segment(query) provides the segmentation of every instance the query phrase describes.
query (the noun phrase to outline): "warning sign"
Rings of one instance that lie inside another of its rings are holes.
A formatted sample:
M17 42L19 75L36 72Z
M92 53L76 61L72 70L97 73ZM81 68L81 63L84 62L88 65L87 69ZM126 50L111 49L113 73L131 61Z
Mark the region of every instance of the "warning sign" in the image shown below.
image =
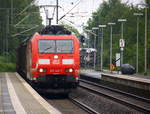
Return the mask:
M110 66L110 70L115 70L115 67L112 63Z

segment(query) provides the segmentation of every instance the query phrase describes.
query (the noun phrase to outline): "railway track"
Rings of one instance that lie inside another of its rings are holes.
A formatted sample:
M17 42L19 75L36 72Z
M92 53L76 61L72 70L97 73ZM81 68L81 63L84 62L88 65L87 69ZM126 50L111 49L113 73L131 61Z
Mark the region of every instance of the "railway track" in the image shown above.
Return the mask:
M72 98L69 98L72 102L87 112L91 114L98 114L100 113L94 110L88 106L77 100Z
M76 113L81 114L99 114L99 112L97 112L85 104L76 99L72 98L73 97L64 98L61 96L60 96L56 98L45 98L48 103L49 103L58 109L64 114Z
M144 113L145 114L150 114L150 99L145 98L135 95L128 93L118 90L111 88L101 85L88 81L80 79L80 85L79 85L80 87L85 89L96 94L104 96L110 99L120 103L134 109Z
M56 108L60 111L63 113L61 114L72 114L70 113L74 114L78 113L76 114L90 114L88 113L93 114L98 114L100 113L95 113L94 110L91 109L85 105L81 103L81 102L74 99L70 97L68 97L61 95L57 95L54 97L45 97L45 100L50 104ZM46 96L48 96L47 94Z

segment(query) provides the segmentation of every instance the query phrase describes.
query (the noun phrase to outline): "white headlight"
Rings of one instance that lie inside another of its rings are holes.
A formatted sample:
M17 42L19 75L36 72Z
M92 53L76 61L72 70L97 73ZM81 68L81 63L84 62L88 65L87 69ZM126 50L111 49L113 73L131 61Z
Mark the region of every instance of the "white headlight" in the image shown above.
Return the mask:
M69 69L69 72L73 72L73 69Z
M43 71L42 67L40 70L39 68L39 72L43 72Z
M54 55L54 59L58 59L58 55Z
M78 76L77 78L76 76L76 80L79 80Z

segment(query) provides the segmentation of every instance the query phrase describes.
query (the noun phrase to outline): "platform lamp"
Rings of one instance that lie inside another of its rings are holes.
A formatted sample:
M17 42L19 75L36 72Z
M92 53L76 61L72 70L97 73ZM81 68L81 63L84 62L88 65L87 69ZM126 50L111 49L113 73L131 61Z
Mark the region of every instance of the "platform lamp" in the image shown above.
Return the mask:
M123 27L124 23L125 22L128 20L124 19L118 19L118 22L122 23L121 24L121 38L123 42L124 40L123 34L124 30L123 31L124 27L124 25ZM123 48L121 48L121 66L123 63Z
M104 37L103 33L103 29L106 28L106 25L99 25L99 28L101 28L101 52L100 50L101 55L101 59L100 68L102 72L103 69L103 41Z
M136 44L136 73L138 73L138 60L139 52L138 54L139 42L139 17L143 15L143 13L134 13L133 15L137 17L137 36L136 41L137 39Z
M113 27L111 27L117 23L115 23L109 22L108 24L110 27L110 67L112 64L112 35Z
M147 22L148 18L148 13L147 9L149 8L147 4L137 4L143 6L144 6L145 12L145 35L144 48L144 71L146 74L147 70L147 32L148 26L147 28L148 24L148 20Z
M96 49L96 36L97 36L95 31L94 39L94 49ZM94 54L94 66L93 66L95 70L96 64L96 51ZM96 27L93 27L92 29L93 31L96 30L94 31L98 30L100 28Z

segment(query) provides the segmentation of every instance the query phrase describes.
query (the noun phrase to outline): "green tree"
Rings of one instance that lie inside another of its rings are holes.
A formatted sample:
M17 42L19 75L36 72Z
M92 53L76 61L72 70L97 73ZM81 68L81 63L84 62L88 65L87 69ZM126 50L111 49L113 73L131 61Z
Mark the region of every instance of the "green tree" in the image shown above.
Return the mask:
M62 22L61 25L62 25L69 30L74 34L77 36L81 35L80 34L76 28L69 24L66 24Z
M115 60L115 53L120 53L119 40L121 37L121 23L118 22L118 19L124 18L127 19L127 22L124 22L124 37L125 41L124 56L124 63L128 63L134 66L135 68L136 64L136 18L133 14L133 13L138 12L144 13L144 9L142 8L138 8L137 6L129 5L125 3L122 3L121 0L107 0L109 1L104 1L99 7L97 11L93 13L92 18L90 18L88 22L88 26L86 28L91 30L93 26L94 27L99 27L97 26L101 24L105 24L107 25L107 27L104 31L104 64L107 69L109 64L109 60L110 34L110 28L107 24L109 22L115 22L116 24L117 25L113 26L113 46L112 44L113 50L113 63ZM144 70L144 39L144 16L143 16L141 17L140 18L140 22L139 41L139 69L142 73ZM150 49L149 41L150 43L149 36L148 35L148 51L149 53ZM97 49L100 50L100 41L95 45L97 45ZM150 62L150 56L148 53L148 62ZM94 36L92 36L90 40L93 42ZM148 33L150 33L150 29L148 27ZM147 0L147 2L145 3L149 4L149 1ZM150 15L148 12L148 19ZM148 26L150 23L150 21L148 21ZM97 40L101 38L99 37L97 37ZM150 9L149 7L148 11L149 13L149 9ZM101 33L100 29L99 32Z
M34 5L34 1L32 0L1 0L0 3L0 42L0 56L2 56L5 58L5 62L11 62L15 63L16 59L16 50L20 42L29 36L33 35L33 33L41 28L42 24L42 20L39 12L39 8L38 7ZM31 29L32 28L34 29Z

